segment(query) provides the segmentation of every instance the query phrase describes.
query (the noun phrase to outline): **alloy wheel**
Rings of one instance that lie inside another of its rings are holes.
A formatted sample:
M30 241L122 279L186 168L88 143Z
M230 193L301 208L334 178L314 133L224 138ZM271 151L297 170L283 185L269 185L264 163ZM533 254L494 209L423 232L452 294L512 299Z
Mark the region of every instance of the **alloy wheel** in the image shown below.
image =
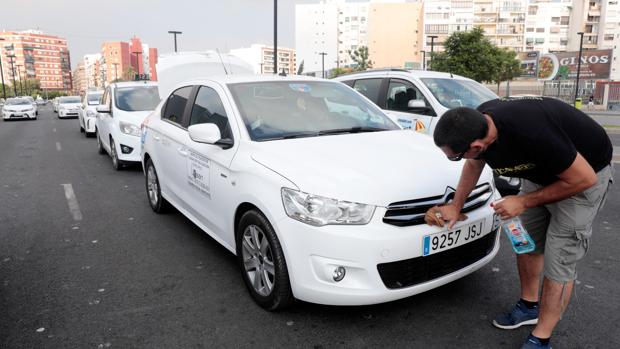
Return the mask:
M246 273L255 291L262 296L269 296L274 288L275 276L275 268L270 243L261 228L256 225L249 225L243 233L242 244L242 251L244 267Z
M148 167L147 174L147 187L148 195L150 202L153 207L156 207L158 203L158 195L159 191L157 175L153 166L152 165Z

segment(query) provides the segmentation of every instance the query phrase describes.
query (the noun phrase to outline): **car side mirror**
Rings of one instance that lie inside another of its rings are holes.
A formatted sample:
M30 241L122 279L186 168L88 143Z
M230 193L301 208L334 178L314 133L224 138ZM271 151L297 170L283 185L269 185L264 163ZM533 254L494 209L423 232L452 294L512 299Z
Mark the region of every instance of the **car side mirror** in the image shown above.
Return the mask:
M100 105L96 107L97 112L102 113L108 113L108 115L111 111L109 106L107 105Z
M412 99L414 100L409 100L407 106L409 111L419 112L423 113L424 112L428 112L430 109L425 103L423 100L417 99Z
M228 138L222 139L220 131L217 125L209 123L203 123L189 126L188 129L190 138L195 142L215 145L227 149L231 148L235 144L232 140Z

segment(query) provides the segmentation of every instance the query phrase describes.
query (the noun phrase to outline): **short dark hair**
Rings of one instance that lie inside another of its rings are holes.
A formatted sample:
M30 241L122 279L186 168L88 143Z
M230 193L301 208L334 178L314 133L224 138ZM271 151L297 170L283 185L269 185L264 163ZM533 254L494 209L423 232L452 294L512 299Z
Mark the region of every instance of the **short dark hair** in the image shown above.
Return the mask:
M453 151L459 153L467 151L470 145L474 140L486 137L488 130L488 125L485 116L478 110L466 107L458 107L449 110L442 115L435 128L433 136L435 144L439 147L447 146Z

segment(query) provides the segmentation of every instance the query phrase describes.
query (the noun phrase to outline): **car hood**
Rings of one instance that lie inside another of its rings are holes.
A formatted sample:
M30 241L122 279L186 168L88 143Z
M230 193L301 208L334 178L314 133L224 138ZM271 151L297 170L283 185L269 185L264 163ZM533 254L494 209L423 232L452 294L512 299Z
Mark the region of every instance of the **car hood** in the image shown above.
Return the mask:
M29 110L33 109L33 106L28 104L29 105L5 105L4 108L11 110L20 111Z
M80 108L82 104L80 103L61 103L63 104L59 104L59 107L63 107L67 109L71 109Z
M394 202L443 195L448 187L456 188L464 161L458 162L449 161L440 149L436 147L430 137L407 130L369 133L351 134L262 142L254 142L255 148L251 156L255 161L285 177L297 185L300 191L336 199L381 206L385 206ZM486 169L479 181L492 183L493 179L490 171Z
M153 112L151 111L135 111L131 112L119 110L114 110L114 119L130 123L140 127L142 123L147 116Z

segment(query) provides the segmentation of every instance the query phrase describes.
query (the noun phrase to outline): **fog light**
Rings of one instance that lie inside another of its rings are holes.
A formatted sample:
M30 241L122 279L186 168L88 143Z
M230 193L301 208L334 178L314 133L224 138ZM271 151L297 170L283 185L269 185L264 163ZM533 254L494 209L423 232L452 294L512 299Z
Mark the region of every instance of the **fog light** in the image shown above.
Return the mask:
M346 271L345 267L339 266L335 269L334 268L333 277L334 281L338 282L342 280L345 277Z
M125 145L121 145L121 150L123 154L128 154L132 152L133 150L133 148Z

